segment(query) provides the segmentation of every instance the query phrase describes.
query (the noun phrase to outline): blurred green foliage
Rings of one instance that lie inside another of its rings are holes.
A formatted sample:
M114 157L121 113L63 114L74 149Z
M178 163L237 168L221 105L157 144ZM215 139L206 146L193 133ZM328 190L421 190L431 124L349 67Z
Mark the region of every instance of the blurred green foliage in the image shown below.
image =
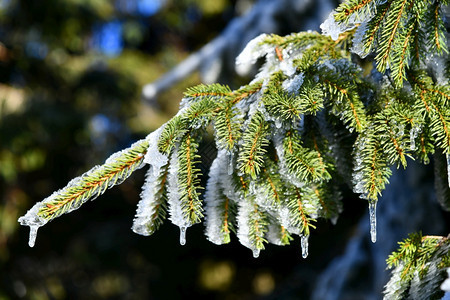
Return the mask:
M313 284L310 278L316 276L329 258L336 254L340 240L336 232L349 225L344 221L333 229L333 234L318 233L327 243L318 257L311 255L307 264L302 263L303 272L299 273L292 262L300 260L300 246L282 250L274 246L257 260L250 259L251 255L234 240L230 245L218 247L204 240L201 225L189 230L187 245L181 248L178 243L178 229L168 224L150 238L134 235L130 229L145 171L139 171L119 187L106 192L96 203L89 204L82 211L68 215L41 230L34 249L27 247L28 231L17 223L17 218L35 203L63 186L72 178L106 159L109 154L125 147L159 126L178 110L178 104L186 87L199 83L199 76L195 74L159 97L154 107L142 104L140 97L142 86L158 77L217 35L234 15L236 1L154 0L163 4L155 14L138 14L125 6L132 1L82 0L55 1L0 0L0 295L0 299L175 299L185 297L231 299L247 299L270 294L279 283L285 282L284 292L291 293L293 281L299 297L306 295ZM119 39L115 41L116 52L104 51L98 41L105 24L116 28L120 24ZM312 235L311 253L323 246ZM362 211L365 205L352 205ZM325 230L330 224L323 224L319 226Z
M54 1L2 0L0 4L0 275L0 298L61 299L68 298L109 298L130 292L132 285L128 276L115 269L114 261L104 263L111 270L99 269L95 250L87 253L88 244L105 242L78 236L73 239L55 240L48 238L55 233L49 231L36 249L26 249L26 233L23 227L19 232L18 217L35 202L61 187L69 180L94 164L100 163L110 154L144 136L170 117L178 108L178 102L185 88L198 83L198 75L177 85L171 92L161 96L159 105L154 107L144 106L140 100L141 87L145 84L156 79L221 30L232 15L223 11L232 11L234 4L226 0L218 1L212 9L203 2L197 4L193 1L152 1L160 5L156 14L141 9L129 6L134 1L80 0ZM119 46L117 55L110 55L97 46L96 36L108 34L98 29L113 22L120 25ZM107 200L119 203L125 198L130 210L126 214L129 219L139 198L139 186L132 181L106 196ZM121 256L126 256L136 268L146 268L149 264L139 264L140 255L112 245L103 246ZM85 233L111 237L116 229L97 224L97 228L85 227ZM66 237L77 223L88 223L77 218L52 228ZM118 203L111 211L97 211L82 218L92 218L98 213L108 219L108 213L120 216L122 208ZM134 286L146 280L145 270L138 271L134 276L145 277L133 281ZM79 285L90 285L85 292L73 291ZM131 237L130 219L124 228ZM141 298L149 289L135 292ZM207 36L198 32L208 32Z

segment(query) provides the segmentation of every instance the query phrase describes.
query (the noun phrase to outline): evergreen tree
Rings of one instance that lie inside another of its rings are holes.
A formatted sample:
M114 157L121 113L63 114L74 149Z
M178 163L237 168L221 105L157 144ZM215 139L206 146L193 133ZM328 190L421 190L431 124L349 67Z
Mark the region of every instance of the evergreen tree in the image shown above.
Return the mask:
M267 243L287 246L296 235L300 236L303 258L308 256L308 238L319 217L335 223L342 209L339 187L344 182L369 203L371 241L376 242L376 204L391 176L391 167L407 168L407 157L428 164L433 156L436 167L437 194L443 209L450 210L450 68L444 16L449 1L407 0L347 0L338 7L321 26L323 34L315 32L302 32L284 36L263 34L252 40L237 58L236 64L255 63L263 57L265 63L250 83L236 90L220 84L199 85L186 90L178 114L157 130L128 148L111 156L104 164L93 168L44 200L35 204L18 222L31 228L29 245L34 246L37 229L60 215L78 209L82 204L99 196L107 189L122 182L136 170L148 164L149 168L132 229L138 234L149 235L156 231L167 218L180 228L180 243L184 245L187 228L205 219L207 239L216 244L229 243L231 231L236 234L241 244L249 248L256 258ZM389 267L394 267L391 279L386 286L385 295L386 299L418 298L431 299L442 297L440 286L450 265L450 243L447 237L425 236L417 233L400 243L400 248L388 258ZM214 135L217 155L206 175L200 168L199 145L206 135ZM202 186L202 177L208 175L207 185Z

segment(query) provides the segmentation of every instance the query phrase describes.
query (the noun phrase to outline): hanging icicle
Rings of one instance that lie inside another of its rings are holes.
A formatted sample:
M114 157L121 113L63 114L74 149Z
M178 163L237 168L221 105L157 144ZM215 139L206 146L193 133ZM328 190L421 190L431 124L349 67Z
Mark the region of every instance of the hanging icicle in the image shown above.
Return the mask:
M181 226L180 229L180 245L185 245L186 243L186 233L187 227Z
M34 247L36 239L37 233L39 226L33 225L35 226L30 226L30 230L29 241L28 243L29 247Z
M447 175L449 187L450 187L450 154L446 154L447 168Z
M309 235L301 235L301 242L302 256L304 259L307 258L308 254L309 243L308 238L309 240Z
M376 227L376 209L377 201L370 201L369 203L369 207L370 225L370 230L371 240L374 244L376 241L377 230Z

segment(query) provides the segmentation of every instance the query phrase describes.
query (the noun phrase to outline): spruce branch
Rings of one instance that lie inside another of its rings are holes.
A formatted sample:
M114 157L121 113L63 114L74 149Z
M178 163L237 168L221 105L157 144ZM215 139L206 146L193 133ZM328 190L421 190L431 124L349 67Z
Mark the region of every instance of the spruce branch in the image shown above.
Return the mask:
M445 35L445 28L443 20L441 16L441 7L442 3L439 1L435 1L431 3L424 18L425 20L425 25L433 31L426 37L428 37L427 41L427 45L430 49L439 54L448 53L447 43Z
M351 22L350 17L355 14L357 15L359 14L363 14L368 11L371 7L369 9L369 4L370 4L376 1L374 0L349 0L351 1L347 1L343 2L336 10L336 14L335 12L334 19L338 22L342 22L347 23Z
M284 158L286 166L290 175L294 177L301 182L305 182L309 183L316 182L328 181L331 177L328 171L325 163L319 152L314 150L302 147L298 135L289 130L284 139L283 144L284 152L285 150Z
M385 185L389 182L389 178L392 173L390 169L383 151L380 141L374 133L372 128L364 134L359 135L355 143L354 157L356 162L354 168L353 180L355 187L355 192L360 193L362 198L366 199L370 202L376 203L378 201L378 197L385 188Z
M310 236L310 230L316 228L313 223L316 221L315 218L311 217L316 215L316 211L312 201L312 196L314 195L314 191L310 188L306 187L302 189L295 187L289 187L287 195L286 203L288 210L289 225L288 230L291 230L295 233L306 236Z
M236 232L236 224L237 201L233 201L228 195L234 192L229 189L232 184L228 184L228 190L226 190L226 186L224 183L224 178L228 178L227 162L227 156L220 152L210 167L209 178L207 182L204 196L206 220L206 235L210 241L216 244L224 244L230 242L230 232Z
M389 13L384 20L384 25L381 31L379 39L380 41L375 59L377 62L377 69L381 72L385 72L386 69L391 60L390 58L391 50L394 44L394 40L398 39L397 30L401 24L402 18L404 18L405 9L407 8L408 0L392 0Z
M77 209L83 204L89 200L93 200L105 192L109 188L122 182L132 174L136 170L142 167L145 154L149 145L147 140L143 139L135 143L127 149L117 152L110 156L102 166L97 166L80 176L69 182L67 186L40 202L36 203L25 216L19 218L19 222L23 225L33 226L34 225L41 226L61 215Z
M444 208L448 209L448 179L450 167L450 89L448 85L450 65L444 55L447 49L440 7L449 1L403 0L382 1L368 0L348 0L341 5L326 23L334 26L330 37L314 32L295 33L284 37L264 34L251 41L238 58L237 63L254 63L260 58L266 60L252 82L235 90L221 84L199 85L186 90L178 114L147 138L108 159L104 165L94 168L35 206L18 221L32 228L32 239L36 228L100 195L108 188L122 181L146 162L150 165L133 226L135 233L149 235L159 228L169 212L171 222L181 228L180 242L184 245L186 228L205 219L207 239L216 244L229 243L234 231L242 244L252 250L256 258L267 242L287 246L296 234L301 238L303 258L307 255L308 238L318 218L330 219L334 224L342 209L340 185L347 181L369 204L372 242L375 236L375 210L377 201L388 183L392 165L407 167L407 157L428 163L431 154L435 154L437 186ZM398 290L386 289L388 297L407 297L417 292L421 279L427 287L435 287L443 268L450 264L448 240L443 238L411 236L390 259L394 281L401 284ZM199 146L204 135L210 133L211 124L214 130L216 156L209 170L209 178L203 193ZM351 56L351 50L362 57L374 51L377 70L370 77L361 60ZM441 56L425 59L421 54L427 50ZM434 65L445 61L445 68Z
M169 164L164 165L155 176L153 167L150 167L146 175L146 180L143 186L141 194L141 201L139 202L137 212L133 223L132 230L136 233L147 236L153 234L163 223L167 215L167 180L169 168Z
M444 293L440 288L440 284L445 278L446 270L450 265L450 244L448 238L439 236L424 236L420 233L412 233L408 238L403 241L399 242L399 249L391 254L387 260L388 268L393 270L393 275L385 287L385 299L401 299L415 297L419 296L423 299L440 299Z
M183 218L187 219L189 224L195 224L201 221L203 208L200 196L200 191L202 188L200 185L200 171L196 165L199 163L200 156L197 154L198 150L198 143L192 135L192 131L188 131L181 141L177 154L179 168L178 173L178 180L180 200L180 208L183 214Z
M359 71L354 65L344 60L339 60L337 61L330 61L330 62L334 68L326 68L324 67L319 70L320 81L323 82L328 98L329 98L328 103L331 108L331 112L338 117L353 130L360 132L364 131L367 125L367 119L364 106L357 91L353 85L359 83L358 75Z
M243 144L240 149L238 158L239 168L243 173L250 175L254 180L262 167L264 159L264 154L269 143L267 137L269 133L269 128L267 123L264 119L262 113L258 112L252 116L249 126L243 134L242 141L243 139Z

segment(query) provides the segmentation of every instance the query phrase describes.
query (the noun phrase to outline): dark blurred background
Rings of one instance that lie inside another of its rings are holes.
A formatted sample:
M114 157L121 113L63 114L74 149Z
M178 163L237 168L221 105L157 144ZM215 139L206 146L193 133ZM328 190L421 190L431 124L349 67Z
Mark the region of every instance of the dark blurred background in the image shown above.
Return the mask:
M17 219L33 205L95 165L100 164L111 154L144 137L176 113L183 91L188 87L211 79L209 70L216 70L212 78L236 88L251 78L238 76L233 70L234 58L249 39L262 32L290 33L308 29L317 30L320 23L337 3L332 1L281 0L277 1L223 0L90 0L0 0L0 299L177 299L189 297L200 299L327 299L313 291L333 287L320 286L329 267L348 251L348 241L363 235L362 249L369 249L368 227L359 225L367 218L366 205L343 186L344 212L335 226L320 220L310 239L310 257L302 260L299 238L287 247L268 245L257 260L234 238L229 245L217 246L207 242L203 234L203 224L188 229L186 246L179 246L179 229L168 222L151 237L142 237L130 231L145 171L140 169L122 184L108 191L94 202L86 203L80 210L61 217L40 229L35 247L28 248L28 228L20 227ZM157 79L228 29L239 41L230 39L181 80L173 81L170 88L150 99L142 94L142 87ZM363 255L357 268L343 271L357 289L380 292L380 282L373 288L373 271L370 266L370 256ZM229 24L240 18L248 21L248 25L230 29ZM215 61L222 61L221 69L213 69Z

